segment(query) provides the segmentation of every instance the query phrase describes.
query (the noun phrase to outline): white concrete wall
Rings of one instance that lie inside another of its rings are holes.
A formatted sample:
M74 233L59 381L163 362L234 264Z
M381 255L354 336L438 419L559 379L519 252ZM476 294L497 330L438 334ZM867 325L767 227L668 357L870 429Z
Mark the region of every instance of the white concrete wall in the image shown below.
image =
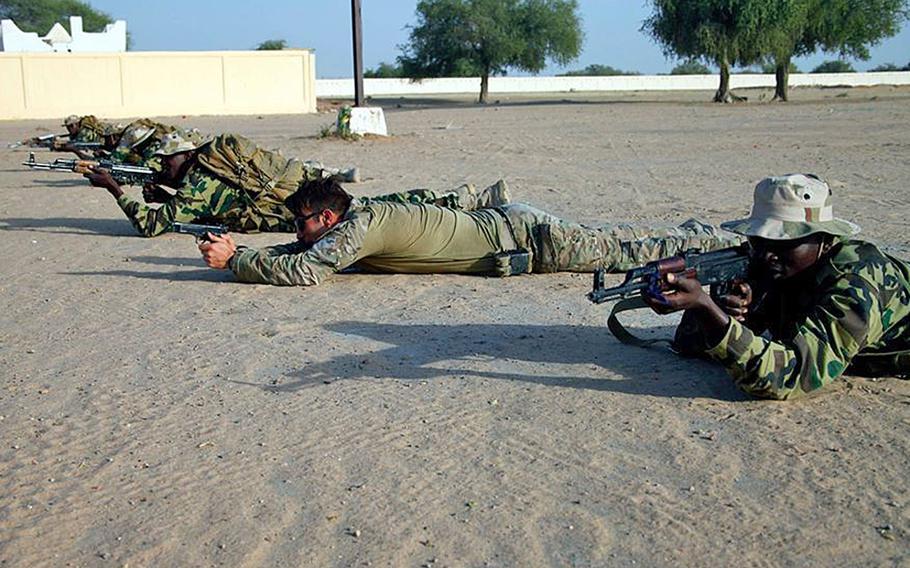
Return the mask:
M709 75L654 75L591 77L491 77L489 87L491 93L578 92L692 90L714 91L718 87L719 78L717 74ZM480 93L480 78L438 78L413 83L406 79L365 79L364 91L367 96L382 96ZM807 86L866 86L882 84L901 85L910 85L910 72L888 72L882 73L804 74L791 74L790 87ZM354 97L353 79L316 80L316 97ZM774 74L733 74L731 78L732 88L772 87L776 84Z
M53 51L52 47L41 39L37 33L31 32L24 32L19 29L12 20L5 19L0 21L0 51L9 52L49 52Z
M44 37L39 37L37 33L27 33L20 30L12 20L0 20L0 51L14 53L76 52L126 52L126 22L121 19L106 25L104 31L96 33L83 31L83 18L78 16L71 16L69 20L70 24L70 32L66 32L57 22Z
M91 114L110 119L146 116L252 114L288 114L316 112L315 77L315 54L310 50L282 50L277 51L77 53L0 53L0 119L60 118L72 114Z
M125 20L118 20L111 24L107 24L102 32L95 33L83 31L82 17L70 17L70 33L72 40L67 47L70 52L125 52L127 47L126 24Z

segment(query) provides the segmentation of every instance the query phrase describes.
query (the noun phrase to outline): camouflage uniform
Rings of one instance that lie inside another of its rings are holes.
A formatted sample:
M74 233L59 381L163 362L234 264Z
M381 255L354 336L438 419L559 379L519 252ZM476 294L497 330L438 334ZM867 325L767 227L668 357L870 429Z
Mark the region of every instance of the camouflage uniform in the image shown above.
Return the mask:
M887 255L872 244L849 238L861 230L854 223L833 217L832 194L828 185L812 175L792 174L764 179L756 186L752 212L749 218L723 223L722 227L736 233L769 241L788 241L819 233L835 236L833 246L813 265L787 279L774 282L762 291L759 283L752 283L753 301L744 324L731 319L719 344L706 346L694 313L685 313L674 343L682 352L703 353L723 364L741 389L755 396L779 399L791 398L822 387L841 375L847 369L856 374L910 374L910 264Z
M705 352L724 365L735 381L743 390L754 396L781 399L793 397L822 387L835 379L848 369L852 373L870 376L910 374L910 264L885 254L872 244L856 240L847 240L836 245L811 273L770 292L757 306L744 325L732 319L722 340ZM764 331L770 332L771 340L761 336Z
M281 159L286 163L284 177L269 191L253 191L245 189L216 175L197 161L190 167L173 196L158 207L151 207L131 196L124 194L118 198L118 204L140 234L150 237L159 235L170 230L174 222L192 223L223 224L232 232L295 232L294 215L284 206L284 200L303 180L325 175L328 171L315 167L316 162ZM462 186L454 190L443 192L421 189L362 199L366 203L386 201L419 203L428 202L454 207L471 208L477 206L484 206L472 186ZM194 150L204 153L211 142L204 142L196 131L177 131L166 135L156 153L162 155Z
M462 273L504 276L521 272L590 271L599 266L612 270L620 270L694 246L708 250L732 245L738 238L724 235L713 228L691 220L680 227L633 227L626 225L609 226L596 229L565 221L523 204L518 204L467 212L430 205L407 205L396 203L376 203L365 205L355 203L335 226L311 247L296 243L258 250L241 248L230 261L230 267L240 281L285 285L315 285L331 274L351 266L376 272L435 273Z
M121 135L117 145L111 153L111 159L118 162L149 167L156 171L161 171L161 158L155 155L160 148L163 137L168 133L176 131L178 127L158 123L150 119L139 119L126 126Z
M81 117L73 116L67 117L64 122L65 125L74 124L78 124L78 130L75 135L68 136L71 142L103 143L103 132L108 124L91 115L87 115Z

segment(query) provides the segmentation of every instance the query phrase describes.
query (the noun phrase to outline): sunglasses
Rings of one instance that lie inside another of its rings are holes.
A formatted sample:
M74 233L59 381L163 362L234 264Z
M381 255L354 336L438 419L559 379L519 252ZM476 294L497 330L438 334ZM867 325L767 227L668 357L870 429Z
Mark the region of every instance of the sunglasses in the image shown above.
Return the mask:
M322 212L317 211L306 215L297 216L294 221L296 230L302 231L306 222L310 219L317 216Z

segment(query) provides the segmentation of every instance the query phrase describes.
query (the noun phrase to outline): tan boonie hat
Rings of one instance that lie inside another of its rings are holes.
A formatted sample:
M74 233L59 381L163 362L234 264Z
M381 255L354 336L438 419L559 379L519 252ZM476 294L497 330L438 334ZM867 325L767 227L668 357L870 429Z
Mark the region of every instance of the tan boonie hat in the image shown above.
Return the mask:
M173 131L167 134L161 139L161 145L154 155L166 156L194 150L209 142L195 129Z
M119 135L123 133L127 125L120 123L108 123L104 128L102 132L102 136L110 136Z
M120 142L121 145L125 145L130 148L133 148L145 141L154 133L155 129L151 127L143 126L139 126L132 128L125 131L123 137Z
M764 179L755 186L752 210L749 218L721 223L722 228L741 235L760 237L773 240L788 240L801 238L814 233L823 233L839 236L853 236L861 230L859 226L848 221L835 218L833 214L832 193L827 184L811 174L789 174L783 176L769 177Z
M81 120L81 117L73 114L66 117L63 122L63 125L66 126L79 124Z

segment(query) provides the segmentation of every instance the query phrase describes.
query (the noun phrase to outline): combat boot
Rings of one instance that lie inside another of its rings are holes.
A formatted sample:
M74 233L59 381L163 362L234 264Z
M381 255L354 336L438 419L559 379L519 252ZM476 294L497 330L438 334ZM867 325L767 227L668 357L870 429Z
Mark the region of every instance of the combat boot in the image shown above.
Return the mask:
M475 209L488 208L497 207L511 203L511 196L505 180L500 180L477 194L476 199Z
M353 183L361 183L361 177L360 172L358 167L353 167L339 172L344 182Z

